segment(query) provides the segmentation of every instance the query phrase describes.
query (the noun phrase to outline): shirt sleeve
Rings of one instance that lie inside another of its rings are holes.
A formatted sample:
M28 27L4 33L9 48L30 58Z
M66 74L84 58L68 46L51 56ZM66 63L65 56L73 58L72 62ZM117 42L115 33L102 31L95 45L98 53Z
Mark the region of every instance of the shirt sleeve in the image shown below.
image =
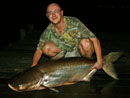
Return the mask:
M94 33L87 28L80 20L79 22L79 26L78 24L79 31L78 32L81 38L92 38L96 37Z
M39 41L38 45L37 43L37 48L35 49L42 51L42 49L44 45L48 40L51 34L50 32L52 27L52 25L50 23L41 35Z
M46 32L44 31L41 36L39 40L39 43L37 45L37 50L43 51L42 50L42 49L46 41L45 40Z

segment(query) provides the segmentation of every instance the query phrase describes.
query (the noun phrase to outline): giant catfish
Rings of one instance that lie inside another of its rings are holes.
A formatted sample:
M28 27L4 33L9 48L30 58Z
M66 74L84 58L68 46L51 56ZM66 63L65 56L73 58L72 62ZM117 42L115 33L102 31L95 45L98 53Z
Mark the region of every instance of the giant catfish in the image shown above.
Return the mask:
M45 89L47 88L57 92L59 91L54 88L54 87L73 84L80 81L90 81L93 75L97 70L96 69L90 70L91 67L95 64L96 60L89 59L80 57L75 57L71 58L68 58L57 60L44 61L42 64L32 67L12 77L8 84L9 87L13 90L19 92L36 90L40 90ZM102 68L108 75L117 80L118 80L117 74L114 68L112 63L116 61L122 54L122 52L111 52L103 57L103 68Z

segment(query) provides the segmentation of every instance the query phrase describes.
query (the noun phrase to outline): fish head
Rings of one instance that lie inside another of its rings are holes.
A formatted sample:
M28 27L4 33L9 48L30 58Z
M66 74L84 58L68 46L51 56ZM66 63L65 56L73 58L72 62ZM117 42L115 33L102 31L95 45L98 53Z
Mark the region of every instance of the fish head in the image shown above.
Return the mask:
M39 87L41 86L39 82L43 78L44 74L36 72L35 68L34 70L31 69L20 73L13 77L9 80L8 85L12 90L19 92L27 91L31 91L39 89L45 89L43 87Z
M19 92L25 91L26 87L25 85L24 87L24 84L17 85L15 86L9 83L8 82L8 86L14 91Z
M27 84L20 84L15 86L8 83L8 85L13 91L20 92L29 91L38 90L45 89L45 87L43 86L39 86L36 84L37 85L32 85L28 86Z

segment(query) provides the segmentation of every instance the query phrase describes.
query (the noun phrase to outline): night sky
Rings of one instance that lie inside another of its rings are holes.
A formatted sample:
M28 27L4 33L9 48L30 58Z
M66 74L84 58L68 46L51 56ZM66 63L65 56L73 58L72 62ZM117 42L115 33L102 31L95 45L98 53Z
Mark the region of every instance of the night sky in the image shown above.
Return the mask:
M110 32L129 33L129 30L128 25L130 21L129 17L130 17L129 13L130 7L130 5L129 0L78 0L80 1L76 0L16 0L18 1L12 0L5 0L5 1L1 3L2 7L2 11L1 13L2 19L2 28L0 36L0 44L4 46L14 42L18 41L20 37L19 29L22 28L26 28L28 24L34 24L35 28L37 29L44 30L48 24L49 22L45 14L46 7L49 2L57 2L60 4L64 11L64 15L69 16L73 16L79 18L88 28L94 32Z

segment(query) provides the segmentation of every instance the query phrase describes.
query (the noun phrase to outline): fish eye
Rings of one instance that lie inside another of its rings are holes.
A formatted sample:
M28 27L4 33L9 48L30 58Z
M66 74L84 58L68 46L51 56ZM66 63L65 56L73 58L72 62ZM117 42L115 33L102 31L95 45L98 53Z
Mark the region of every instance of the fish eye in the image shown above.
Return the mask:
M45 79L44 82L48 82L48 79Z
M49 76L45 74L44 75L40 82L39 83L39 84L46 85L49 81Z
M43 85L47 85L49 81L48 79L44 79L43 84Z
M43 80L45 84L46 82L47 84L49 77L49 76L45 75Z

